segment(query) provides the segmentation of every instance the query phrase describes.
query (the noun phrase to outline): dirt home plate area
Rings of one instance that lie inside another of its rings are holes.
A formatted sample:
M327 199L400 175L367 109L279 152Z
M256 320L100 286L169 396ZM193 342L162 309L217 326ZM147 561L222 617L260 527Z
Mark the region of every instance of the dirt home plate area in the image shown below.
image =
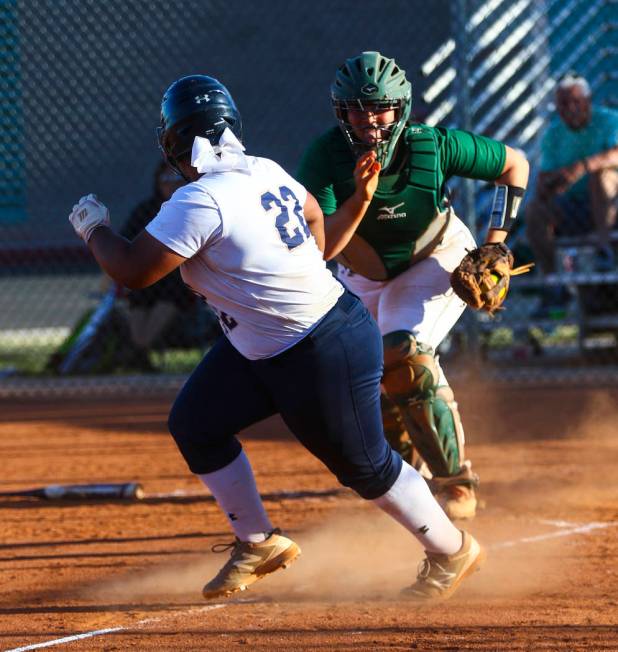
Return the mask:
M469 439L468 453L481 477L482 510L467 527L489 549L487 562L450 601L418 607L399 597L399 590L413 581L423 551L403 529L345 489L290 436L277 418L262 422L241 436L273 522L291 534L304 550L297 562L231 599L208 603L201 598L201 587L228 558L212 552L211 545L232 540L227 523L198 481L190 475L165 428L171 395L150 399L63 399L2 402L0 491L54 484L140 481L147 495L141 502L47 502L31 498L0 498L0 650L355 650L618 650L618 405L616 389L456 387Z

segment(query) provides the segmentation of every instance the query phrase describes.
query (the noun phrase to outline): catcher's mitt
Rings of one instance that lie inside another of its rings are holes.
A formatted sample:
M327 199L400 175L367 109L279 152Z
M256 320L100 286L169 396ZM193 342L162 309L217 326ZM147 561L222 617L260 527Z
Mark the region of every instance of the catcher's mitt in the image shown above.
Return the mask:
M504 243L490 243L473 250L466 255L451 275L451 285L456 294L471 307L475 309L481 309L491 314L500 309L508 292L510 277L527 272L531 269L533 263L513 269L514 260L513 254Z

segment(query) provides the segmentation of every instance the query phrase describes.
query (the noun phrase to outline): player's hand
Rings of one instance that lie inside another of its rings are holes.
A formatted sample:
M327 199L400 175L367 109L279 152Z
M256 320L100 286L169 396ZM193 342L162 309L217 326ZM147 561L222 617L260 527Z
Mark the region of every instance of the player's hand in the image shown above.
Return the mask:
M95 229L100 226L110 226L110 221L109 212L106 206L99 201L94 194L90 194L81 198L78 203L74 206L69 216L69 220L78 236L80 237L87 243Z
M354 169L354 177L356 188L356 194L364 201L371 201L377 188L381 167L380 163L376 160L376 156L375 152L368 152L359 158Z

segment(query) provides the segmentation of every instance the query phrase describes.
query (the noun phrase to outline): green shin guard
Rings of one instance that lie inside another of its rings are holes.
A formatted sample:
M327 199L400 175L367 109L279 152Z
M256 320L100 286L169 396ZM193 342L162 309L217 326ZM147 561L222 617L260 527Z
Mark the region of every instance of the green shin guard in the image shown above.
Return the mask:
M417 342L412 334L406 331L395 331L384 336L385 368L383 383L388 395L399 408L403 422L409 432L413 445L424 460L434 476L443 477L458 476L462 471L462 461L460 457L460 445L454 415L447 401L440 395L442 388L438 386L438 370L433 350L429 347Z
M433 475L442 477L460 474L461 466L457 436L453 415L445 401L437 397L432 390L422 397L406 399L399 404L403 419L407 426L414 445L427 464Z

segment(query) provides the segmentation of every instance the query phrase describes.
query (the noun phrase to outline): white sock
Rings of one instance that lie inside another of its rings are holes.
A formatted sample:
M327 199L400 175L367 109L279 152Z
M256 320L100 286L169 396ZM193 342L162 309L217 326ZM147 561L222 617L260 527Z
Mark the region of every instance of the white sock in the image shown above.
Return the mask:
M375 504L396 520L415 536L427 551L450 555L460 550L462 543L462 532L456 528L446 515L431 493L427 484L420 474L412 467L404 461L401 472L396 481L386 494L374 500Z
M208 488L227 517L238 539L258 543L265 540L268 534L273 528L267 515L258 492L252 470L247 456L242 450L237 458L225 467L216 471L197 475Z

